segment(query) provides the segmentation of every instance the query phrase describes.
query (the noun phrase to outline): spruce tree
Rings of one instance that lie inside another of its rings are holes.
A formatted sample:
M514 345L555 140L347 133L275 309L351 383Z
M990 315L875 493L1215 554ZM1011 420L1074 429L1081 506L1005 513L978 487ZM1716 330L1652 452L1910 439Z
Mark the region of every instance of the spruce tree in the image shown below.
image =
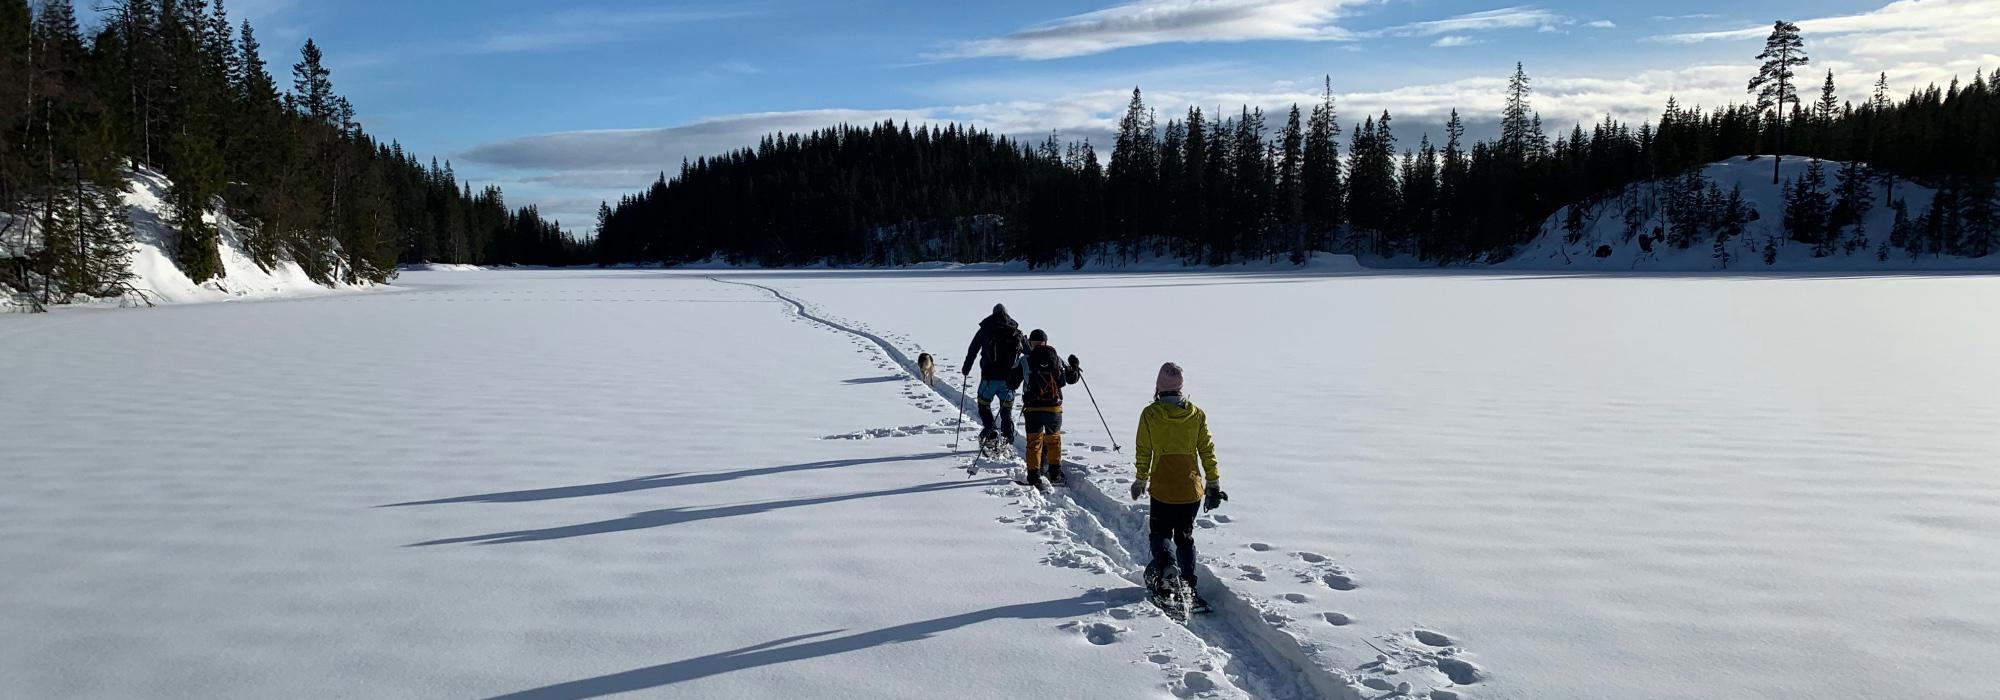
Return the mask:
M1305 132L1300 176L1301 188L1300 195L1305 224L1313 239L1313 247L1333 251L1334 237L1344 217L1340 162L1337 140L1340 132L1329 76L1325 84L1322 102L1313 108Z

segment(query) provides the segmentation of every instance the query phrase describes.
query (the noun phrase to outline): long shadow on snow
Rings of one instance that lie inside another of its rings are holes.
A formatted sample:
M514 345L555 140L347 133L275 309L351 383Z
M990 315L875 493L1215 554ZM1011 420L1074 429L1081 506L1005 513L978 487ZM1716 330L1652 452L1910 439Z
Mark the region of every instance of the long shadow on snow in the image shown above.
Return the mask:
M841 654L872 647L920 641L948 631L993 620L1008 619L1036 620L1080 617L1138 599L1141 595L1137 590L1095 591L1071 598L1007 605L811 642L797 643L846 631L832 630L794 636L723 652L591 678L576 680L498 696L493 700L555 700L599 697L660 687L748 669Z
M972 487L982 487L1005 483L1005 479L996 478L978 481L945 481L895 489L870 491L836 495L704 508L672 508L639 512L622 518L550 528L511 531L425 541L404 546L415 547L467 543L486 545L544 541L661 527L703 520L756 514L777 510L886 496L918 494Z
M616 494L645 490L721 482L744 478L815 470L841 468L866 464L936 459L950 456L949 451L890 457L835 460L728 471L693 473L669 473L611 482L471 495L447 498L387 504L378 507L394 507L459 503L504 503L527 502Z

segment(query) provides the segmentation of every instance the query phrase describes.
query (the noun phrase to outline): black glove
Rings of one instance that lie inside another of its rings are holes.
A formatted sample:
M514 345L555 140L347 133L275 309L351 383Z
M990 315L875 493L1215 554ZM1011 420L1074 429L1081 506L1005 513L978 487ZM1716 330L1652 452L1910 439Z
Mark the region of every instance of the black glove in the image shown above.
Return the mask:
M1130 488L1131 495L1134 500L1138 500L1145 495L1147 488L1147 482L1135 480Z
M1222 502L1228 500L1228 495L1220 489L1219 482L1212 481L1207 484L1207 492L1204 501L1204 510L1212 510L1220 506Z
M969 375L972 368L972 364L965 364L961 369L961 375Z
M1072 354L1067 357L1068 366L1073 369L1080 369L1080 362L1077 356Z

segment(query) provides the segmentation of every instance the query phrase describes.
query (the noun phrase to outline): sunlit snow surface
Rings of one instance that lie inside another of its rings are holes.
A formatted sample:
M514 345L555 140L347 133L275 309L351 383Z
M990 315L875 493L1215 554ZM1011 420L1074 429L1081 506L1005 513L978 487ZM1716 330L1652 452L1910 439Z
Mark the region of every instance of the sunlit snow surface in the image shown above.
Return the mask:
M957 360L979 317L996 301L1080 359L1120 442L1128 444L1160 362L1183 364L1190 394L1212 419L1233 521L1200 532L1205 555L1250 565L1231 586L1274 601L1297 633L1348 650L1337 662L1349 667L1375 658L1358 638L1396 637L1421 647L1415 629L1445 634L1490 676L1462 695L1516 698L1857 697L1992 698L1989 661L2000 654L2000 317L2000 279L1989 277L1700 277L1214 274L996 276L799 274L751 275L845 317ZM1295 577L1301 551L1325 555L1350 574L1356 588L1344 592ZM1081 392L1072 392L1066 426L1078 439L1106 442ZM1353 619L1341 628L1319 622L1324 611Z
M2000 280L1986 277L1652 277L1239 273L1046 274L665 271L406 272L394 293L122 311L90 308L0 321L0 695L31 697L590 697L629 691L681 697L1288 697L1239 624L1260 624L1378 697L1405 681L1435 698L1991 697L1988 664L2000 647ZM903 355L932 351L948 383L978 319L996 301L1079 357L1124 451L1114 453L1081 386L1070 392L1066 443L1093 483L1044 504L989 468L969 478L950 454L952 409L870 341L799 319L769 294L704 276L772 285L823 316L885 339ZM1186 366L1189 392L1211 415L1230 503L1206 517L1198 538L1225 594L1248 603L1182 629L1138 602L1120 547L1093 524L1135 518L1122 494L1134 421L1164 360Z

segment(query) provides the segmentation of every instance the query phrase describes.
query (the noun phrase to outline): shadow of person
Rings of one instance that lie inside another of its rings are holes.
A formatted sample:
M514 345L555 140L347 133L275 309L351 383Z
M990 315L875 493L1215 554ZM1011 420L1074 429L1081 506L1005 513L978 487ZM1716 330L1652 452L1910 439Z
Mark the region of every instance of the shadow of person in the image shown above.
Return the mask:
M511 531L425 541L404 546L417 547L469 543L486 545L555 540L610 533L655 528L703 520L754 514L783 509L887 496L917 494L964 488L992 486L1006 481L998 478L975 481L943 481L901 488L805 498L703 508L674 508L646 511L615 519L550 528Z
M500 503L527 502L617 494L645 490L720 482L751 477L856 466L864 464L927 460L951 456L950 452L933 452L892 457L833 460L728 471L693 473L670 473L602 483L501 492L388 504L376 507L397 507L459 503Z
M723 652L496 696L496 700L556 700L598 697L665 686L760 667L835 655L878 646L919 641L945 632L997 619L1051 619L1077 617L1098 612L1113 604L1112 595L1100 590L1069 598L1001 606L837 637L821 639L846 630L831 630L795 636Z

